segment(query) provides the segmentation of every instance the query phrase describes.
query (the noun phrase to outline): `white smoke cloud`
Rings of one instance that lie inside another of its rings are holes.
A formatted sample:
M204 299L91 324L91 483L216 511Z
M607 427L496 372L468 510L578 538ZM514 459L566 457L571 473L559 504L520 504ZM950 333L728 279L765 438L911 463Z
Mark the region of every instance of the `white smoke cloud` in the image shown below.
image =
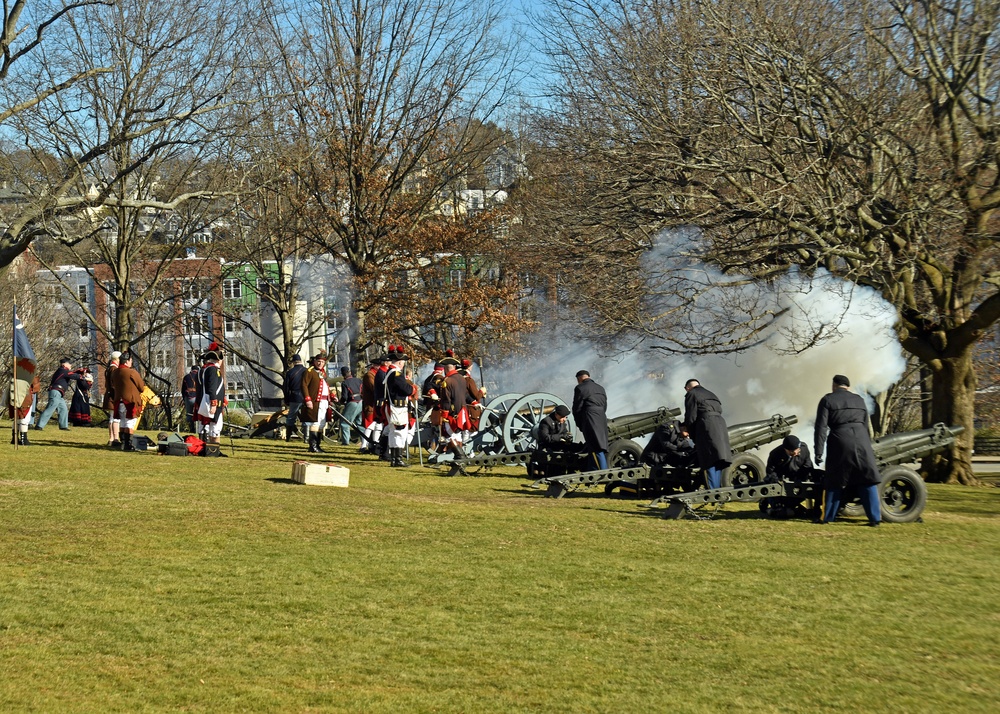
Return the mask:
M811 445L816 407L821 397L829 392L833 375L842 373L850 378L854 392L877 394L895 383L903 374L905 361L894 330L896 311L873 290L849 284L825 273L808 280L793 272L775 286L775 302L787 308L764 343L738 355L689 357L663 356L651 350L637 351L611 358L601 355L596 348L567 337L557 326L542 333L552 336L540 358L518 363L488 366L484 376L492 394L547 392L571 403L577 370L585 369L608 391L608 415L613 417L666 407L683 407L685 380L695 378L720 397L729 425L770 418L774 414L799 417L793 432ZM828 326L828 340L798 354L796 340L803 324Z

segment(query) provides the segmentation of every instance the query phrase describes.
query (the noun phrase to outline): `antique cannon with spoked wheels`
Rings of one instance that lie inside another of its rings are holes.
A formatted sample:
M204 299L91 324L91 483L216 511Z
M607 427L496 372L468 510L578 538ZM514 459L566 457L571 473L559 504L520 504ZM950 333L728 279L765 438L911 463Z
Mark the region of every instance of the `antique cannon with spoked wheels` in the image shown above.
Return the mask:
M939 423L928 429L892 434L873 441L873 448L882 477L878 487L882 520L892 523L912 522L919 519L926 505L927 495L926 485L918 473L906 464L947 449L965 428ZM811 480L750 484L661 496L650 503L649 507L663 510L663 515L668 518L679 518L688 515L698 518L711 518L721 505L731 502L758 502L766 514L777 517L787 517L801 510L804 501L820 502L823 497L822 470L814 469ZM850 516L863 514L863 507L854 498L840 512Z
M461 468L457 466L452 467L453 473L465 472L465 468L479 468L498 465L524 464L527 458L519 459L517 455L530 452L534 446L538 423L559 405L567 406L559 397L546 393L533 393L529 394L507 393L490 400L483 409L479 422L479 429L465 445L467 451L473 455L466 459L456 460L450 453L438 458L436 464L462 464ZM570 420L571 434L575 428Z
M693 462L676 466L649 467L638 462L605 470L543 476L530 485L531 488L545 488L547 496L560 498L571 491L586 487L603 486L606 494L612 495L616 490L638 495L650 495L696 489L705 482L701 471L694 466ZM730 445L734 453L733 460L722 476L724 486L743 486L763 480L766 466L759 457L746 452L788 435L793 425L798 421L796 416L775 415L768 419L729 426Z
M513 448L499 453L478 455L470 458L451 461L450 475L467 474L471 470L497 466L528 465L528 474L567 473L581 469L586 456L577 447L555 452L537 450L537 428L542 419L563 402L551 394L530 394L511 405L504 418L503 442ZM609 448L608 461L618 467L637 466L643 448L632 439L652 433L658 426L678 417L681 409L661 407L654 411L616 417L608 420ZM571 433L576 431L570 416Z

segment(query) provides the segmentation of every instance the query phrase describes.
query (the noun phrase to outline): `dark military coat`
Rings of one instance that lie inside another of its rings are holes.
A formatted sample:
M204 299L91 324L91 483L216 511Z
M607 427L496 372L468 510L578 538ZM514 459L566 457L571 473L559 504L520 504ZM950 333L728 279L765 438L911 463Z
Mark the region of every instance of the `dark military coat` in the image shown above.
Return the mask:
M850 485L866 485L879 483L881 479L874 453L869 431L869 415L862 397L845 389L839 388L821 399L817 411L814 438L815 453L818 460L822 460L825 444L827 452L826 467L826 486L831 489L844 488Z
M440 408L450 415L458 415L471 401L471 397L468 391L468 385L464 375L456 371L445 377L445 393L441 396Z
M590 379L586 379L575 387L572 412L576 426L582 433L587 450L594 452L608 450L607 407L607 396L603 387Z
M811 480L814 468L809 449L806 444L800 443L798 455L789 455L781 444L769 453L765 471L766 476L765 480L769 482L776 482L784 480L796 481Z
M695 448L699 467L706 469L714 466L725 467L732 461L732 456L727 425L722 413L721 402L715 394L700 385L688 391L685 397L685 420L695 444Z
M538 446L543 449L564 446L572 441L572 435L570 428L569 420L565 419L560 423L556 418L554 413L549 413L539 424L537 438Z
M681 466L691 464L693 460L694 445L692 440L681 433L679 422L675 421L658 426L640 456L640 462L652 466Z

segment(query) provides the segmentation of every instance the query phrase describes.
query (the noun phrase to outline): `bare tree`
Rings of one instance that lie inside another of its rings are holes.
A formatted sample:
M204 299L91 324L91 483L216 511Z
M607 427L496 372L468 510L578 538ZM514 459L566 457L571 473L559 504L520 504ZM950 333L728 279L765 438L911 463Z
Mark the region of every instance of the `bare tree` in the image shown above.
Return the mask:
M307 235L318 247L344 261L354 278L356 291L351 327L352 363L359 362L367 345L382 338L381 325L369 326L365 293L372 287L384 283L398 253L421 239L419 235L437 209L443 190L466 174L483 149L479 122L491 118L510 94L513 73L511 52L500 40L501 5L491 0L484 2L429 0L316 0L302 3L294 29L302 38L287 76L296 93L293 107L309 162L297 169L298 187L307 198L300 211L308 220Z
M996 273L1000 171L997 46L999 6L994 2L872 0L854 4L823 0L795 0L776 13L771 4L725 0L632 2L555 0L556 11L572 21L553 36L568 92L560 143L598 167L586 217L603 211L598 233L610 233L616 220L641 250L642 238L673 227L696 227L703 237L699 257L745 286L747 280L774 280L796 265L804 276L825 272L876 290L898 311L900 342L931 374L929 419L966 427L950 457L929 463L934 479L974 483L970 461L976 380L972 359L974 344L1000 316ZM830 326L816 326L803 343L821 342Z
M62 243L81 266L108 265L112 279L98 281L98 289L108 291L112 323L91 314L94 322L117 347L141 338L135 309L144 306L144 330L155 332L164 324L152 318L156 300L163 308L174 296L159 285L171 261L229 209L212 202L229 192L224 136L238 128L235 106L248 101L241 90L252 67L248 13L238 6L182 0L167 4L138 0L93 5L85 12L64 17L52 42L39 49L37 73L23 73L6 88L11 102L15 90L26 91L44 76L62 73L79 79L7 119L8 132L23 137L23 147L2 157L5 178L20 189L23 197L7 211L8 230L0 261L25 250L36 236L46 235ZM133 271L138 264L160 266L133 279ZM177 318L173 309L162 312L171 322Z

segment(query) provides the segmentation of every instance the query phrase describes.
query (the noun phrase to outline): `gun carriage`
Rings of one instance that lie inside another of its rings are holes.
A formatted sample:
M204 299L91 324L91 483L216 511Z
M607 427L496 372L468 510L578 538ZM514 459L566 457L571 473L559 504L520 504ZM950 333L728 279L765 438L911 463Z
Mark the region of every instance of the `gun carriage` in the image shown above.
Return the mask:
M555 452L544 452L537 449L537 426L561 401L551 395L528 395L546 397L548 401L535 400L525 404L514 403L505 417L502 431L504 443L515 448L503 452L479 455L466 459L452 461L449 475L468 474L470 470L504 466L527 466L529 474L561 474L574 472L582 468L587 455L573 448ZM609 448L609 463L622 468L638 464L642 449L633 439L652 433L659 426L679 416L681 409L661 407L657 410L616 417L608 420ZM571 431L576 431L571 421Z
M899 523L917 521L926 506L927 493L926 486L920 475L907 465L927 456L945 451L965 428L939 423L928 429L891 434L873 441L874 452L881 475L879 490L882 518L887 522ZM758 502L764 513L773 517L789 517L803 510L801 505L806 501L819 502L823 497L822 470L815 469L812 480L750 483L688 493L663 495L650 503L648 507L662 509L664 517L675 519L687 514L696 518L711 518L721 505L731 502ZM863 515L863 508L855 497L842 508L841 513L852 516Z
M651 467L638 462L605 470L543 476L530 485L531 488L545 488L547 497L559 498L578 489L603 486L606 494L611 495L616 490L648 496L669 492L693 490L704 484L702 472L693 463L693 458L691 463L674 466ZM747 452L788 435L798 420L796 416L773 415L770 419L744 423L729 427L730 445L735 455L731 464L722 475L722 483L726 486L742 486L763 480L766 467L760 458Z

